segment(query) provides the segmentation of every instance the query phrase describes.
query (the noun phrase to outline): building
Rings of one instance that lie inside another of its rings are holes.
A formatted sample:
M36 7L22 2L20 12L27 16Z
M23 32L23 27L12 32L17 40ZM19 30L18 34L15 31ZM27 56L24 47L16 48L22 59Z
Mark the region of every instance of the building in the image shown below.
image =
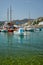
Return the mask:
M40 21L38 25L43 25L43 21L41 23Z

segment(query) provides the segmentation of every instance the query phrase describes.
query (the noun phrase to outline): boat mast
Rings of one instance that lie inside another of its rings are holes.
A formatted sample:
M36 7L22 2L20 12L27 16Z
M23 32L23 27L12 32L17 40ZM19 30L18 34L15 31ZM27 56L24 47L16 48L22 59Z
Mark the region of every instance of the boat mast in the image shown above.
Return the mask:
M12 8L10 4L10 23L12 20Z
M9 22L9 7L7 10L7 22Z
M29 22L30 20L30 9L29 11Z

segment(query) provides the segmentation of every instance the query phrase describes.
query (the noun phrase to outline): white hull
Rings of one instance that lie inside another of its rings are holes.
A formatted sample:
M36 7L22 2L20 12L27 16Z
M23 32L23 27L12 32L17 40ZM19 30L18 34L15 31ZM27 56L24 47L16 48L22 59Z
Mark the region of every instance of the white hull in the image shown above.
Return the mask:
M34 31L34 28L28 28L30 27L26 28L26 31Z
M22 28L20 28L16 31L14 31L14 34L19 35L24 35L24 29Z
M2 29L1 32L7 32L7 30Z
M25 30L32 30L34 28L28 28Z

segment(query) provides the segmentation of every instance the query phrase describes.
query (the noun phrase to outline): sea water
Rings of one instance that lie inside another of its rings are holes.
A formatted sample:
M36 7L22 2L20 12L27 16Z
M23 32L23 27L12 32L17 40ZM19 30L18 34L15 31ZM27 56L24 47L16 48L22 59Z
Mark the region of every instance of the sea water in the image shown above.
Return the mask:
M23 36L16 35L13 33L10 32L8 33L8 32L0 32L0 57L9 57L12 56L13 58L16 58L16 57L22 58L23 59L24 58L24 62L26 62L26 59L27 59L27 62L31 63L32 62L37 60L37 57L39 61L36 62L42 63L43 60L43 30L40 31L35 31L35 32L26 32L26 35ZM29 62L31 58L31 62ZM36 58L34 59L34 58ZM34 60L32 61L32 60ZM35 64L37 64L35 63ZM39 57L38 57L39 56ZM40 56L41 56L41 57ZM41 58L42 57L42 58ZM41 58L41 59L40 58ZM39 59L40 59L40 60ZM40 61L41 61L41 62ZM22 63L22 62L21 62ZM31 64L30 65L31 65ZM38 64L39 65L39 64Z

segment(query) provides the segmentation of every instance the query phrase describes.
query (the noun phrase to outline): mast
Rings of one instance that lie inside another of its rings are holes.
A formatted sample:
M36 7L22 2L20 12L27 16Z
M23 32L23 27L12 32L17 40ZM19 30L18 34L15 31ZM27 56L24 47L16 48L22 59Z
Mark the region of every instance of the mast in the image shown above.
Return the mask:
M10 23L12 20L12 8L10 4Z
M30 19L30 9L29 11L29 21Z
M7 8L7 22L9 22L9 8Z

